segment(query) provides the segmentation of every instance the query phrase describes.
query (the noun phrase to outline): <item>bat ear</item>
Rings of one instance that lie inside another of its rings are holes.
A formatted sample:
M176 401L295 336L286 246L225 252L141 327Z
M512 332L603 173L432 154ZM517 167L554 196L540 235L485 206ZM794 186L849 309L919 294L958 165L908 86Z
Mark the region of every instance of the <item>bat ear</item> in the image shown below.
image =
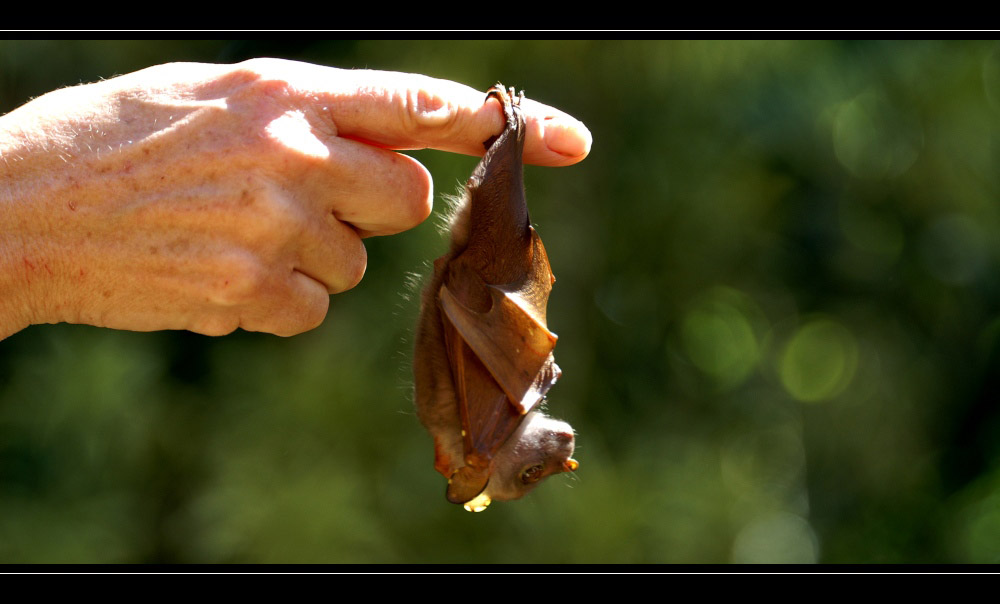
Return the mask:
M446 497L452 503L463 504L472 500L482 493L486 487L489 479L489 469L478 469L468 465L461 468L453 474L449 480Z

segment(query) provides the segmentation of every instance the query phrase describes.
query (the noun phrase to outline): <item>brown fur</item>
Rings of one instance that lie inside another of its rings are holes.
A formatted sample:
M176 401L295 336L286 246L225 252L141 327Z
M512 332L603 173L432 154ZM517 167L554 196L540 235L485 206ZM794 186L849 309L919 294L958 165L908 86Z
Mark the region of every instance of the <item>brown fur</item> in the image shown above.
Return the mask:
M464 187L450 220L451 243L448 252L434 262L433 274L422 294L414 360L415 400L418 416L435 440L435 469L449 479L448 499L460 504L482 494L497 500L517 499L534 487L543 477L577 467L570 458L575 444L572 427L532 409L560 375L551 352L556 338L546 327L546 306L553 279L542 242L530 225L523 187L522 158L525 125L518 103L501 88L493 88L487 98L496 97L504 108L505 131L485 143L489 149Z

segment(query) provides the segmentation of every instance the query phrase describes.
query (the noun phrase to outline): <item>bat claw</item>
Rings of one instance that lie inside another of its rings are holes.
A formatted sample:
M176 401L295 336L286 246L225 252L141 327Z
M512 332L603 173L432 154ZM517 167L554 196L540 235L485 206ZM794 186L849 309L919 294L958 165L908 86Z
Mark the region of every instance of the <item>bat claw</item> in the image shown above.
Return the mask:
M484 102L488 102L489 98L496 98L502 107L505 121L505 126L504 130L511 129L516 127L516 120L514 107L519 107L524 98L524 90L515 95L515 87L505 89L502 84L498 83L489 89ZM491 137L484 143L484 147L488 150L504 131L499 134Z

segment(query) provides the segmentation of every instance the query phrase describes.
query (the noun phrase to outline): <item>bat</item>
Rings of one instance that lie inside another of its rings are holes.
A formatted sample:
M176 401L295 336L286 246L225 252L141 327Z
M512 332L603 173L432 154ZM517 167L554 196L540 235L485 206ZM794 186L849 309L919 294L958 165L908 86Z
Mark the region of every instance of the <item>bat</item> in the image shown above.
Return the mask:
M579 464L572 458L576 437L568 423L545 416L537 407L561 374L552 354L558 337L547 328L546 307L554 279L542 240L531 225L524 194L522 157L526 127L520 104L524 97L498 84L488 91L485 103L495 98L503 109L504 131L484 142L486 152L462 190L461 198L450 224L450 250L434 262L433 274L422 294L414 357L415 404L419 418L435 440L435 469L448 479L446 498L470 511L483 511L492 500L507 501L520 498L550 474L576 470Z

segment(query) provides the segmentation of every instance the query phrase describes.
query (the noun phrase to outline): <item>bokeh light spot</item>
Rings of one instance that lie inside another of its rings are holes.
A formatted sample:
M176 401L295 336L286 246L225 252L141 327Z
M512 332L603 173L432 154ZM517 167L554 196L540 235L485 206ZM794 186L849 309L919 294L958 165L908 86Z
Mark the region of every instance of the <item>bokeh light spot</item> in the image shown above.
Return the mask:
M818 543L814 532L808 522L799 516L785 512L778 512L753 521L745 526L736 537L732 550L732 559L733 563L766 564L801 564L816 563L818 556Z
M760 356L759 345L750 321L744 308L752 303L741 293L730 288L719 287L711 289L684 317L681 327L681 334L685 352L695 366L713 378L724 387L734 386L743 382L756 365Z
M923 132L917 120L909 119L896 108L892 107L882 95L874 92L866 92L843 104L836 111L833 124L833 143L835 155L842 165L857 178L878 179L898 176L907 170L916 160L923 142Z
M797 399L804 402L816 402L829 399L841 393L852 380L857 367L858 347L855 338L845 327L830 319L817 319L800 328L792 337L781 356L779 370L782 383L788 392Z

